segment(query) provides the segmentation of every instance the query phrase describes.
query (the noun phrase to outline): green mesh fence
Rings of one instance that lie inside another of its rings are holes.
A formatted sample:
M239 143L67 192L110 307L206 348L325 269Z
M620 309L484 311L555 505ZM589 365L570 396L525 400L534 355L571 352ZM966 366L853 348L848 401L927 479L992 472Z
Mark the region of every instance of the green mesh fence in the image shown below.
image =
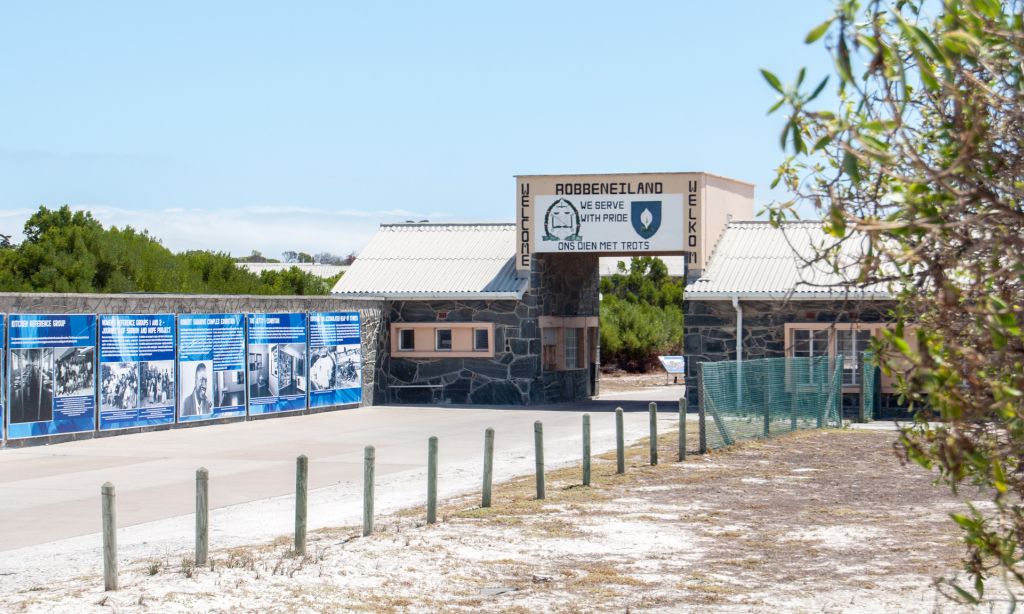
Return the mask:
M700 384L704 411L701 423L702 447L706 449L721 448L742 440L769 437L798 430L840 426L841 420L842 357L838 357L831 364L827 356L800 358L782 358L702 363Z
M862 410L861 421L864 422L872 421L877 413L875 405L876 401L876 388L878 384L877 379L877 365L872 352L865 352L862 356L861 375L861 404Z

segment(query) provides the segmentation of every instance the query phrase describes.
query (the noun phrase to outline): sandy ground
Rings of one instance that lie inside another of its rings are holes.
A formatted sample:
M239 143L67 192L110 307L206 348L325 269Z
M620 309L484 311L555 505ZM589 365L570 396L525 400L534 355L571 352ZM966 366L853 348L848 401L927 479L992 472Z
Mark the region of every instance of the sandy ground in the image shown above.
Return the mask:
M900 465L892 451L892 432L848 430L797 433L766 442L752 442L683 463L675 462L676 438L670 433L660 439L661 465L651 467L644 443L629 448L626 475L614 474L614 454L595 459L592 487L581 487L579 466L548 472L546 501L535 500L532 475L495 486L495 506L482 510L475 495L446 501L437 525L425 526L421 508L377 518L377 533L362 539L356 527L325 528L310 534L307 556L294 556L288 535L272 543L213 551L210 565L197 570L187 558L159 556L122 562L122 591L104 594L98 573L57 579L0 596L0 608L14 612L324 612L328 611L677 612L972 612L945 599L932 584L936 577L956 575L961 548L948 512L962 505L920 468ZM696 432L687 446L696 449Z
M659 388L685 384L682 376L677 376L677 381L673 382L673 377L662 372L635 374L618 371L601 374L600 380L601 394L603 395L611 393L632 391L642 389Z

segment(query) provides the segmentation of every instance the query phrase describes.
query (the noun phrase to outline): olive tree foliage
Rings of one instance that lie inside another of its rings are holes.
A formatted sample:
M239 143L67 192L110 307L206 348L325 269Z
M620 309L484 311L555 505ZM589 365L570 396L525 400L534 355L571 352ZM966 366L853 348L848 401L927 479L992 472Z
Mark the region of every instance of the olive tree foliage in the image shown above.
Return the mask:
M808 33L806 43L823 46L834 62L832 80L805 79L804 69L789 86L769 71L761 71L780 99L772 110L787 114L781 143L787 154L775 182L788 188L794 199L770 207L770 218L776 222L795 216L798 203L813 203L835 245L823 246L818 256L859 284L886 284L898 298L897 327L876 345L883 370L895 376L902 395L916 411L915 425L904 430L897 446L904 458L938 471L939 479L953 487L978 486L991 495L995 508L984 512L969 506L952 518L963 528L968 550L965 567L974 581L971 591L951 583L963 600L981 599L986 579L999 575L1024 585L1024 333L1024 0L837 0L832 16ZM839 244L860 241L862 255L854 272L838 263Z

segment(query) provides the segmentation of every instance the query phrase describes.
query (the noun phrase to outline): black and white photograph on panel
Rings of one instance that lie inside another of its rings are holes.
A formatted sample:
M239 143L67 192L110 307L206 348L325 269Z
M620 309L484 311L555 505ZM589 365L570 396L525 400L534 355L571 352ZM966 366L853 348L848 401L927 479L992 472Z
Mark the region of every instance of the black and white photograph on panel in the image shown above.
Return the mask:
M54 367L55 391L55 396L59 397L72 396L91 396L94 392L94 363L95 347L69 347L55 349Z
M13 349L10 353L10 423L26 423L52 420L53 408L53 348L36 348L34 349Z
M214 403L215 407L224 407L245 406L245 375L244 371L236 370L222 370L215 373L213 378L214 386Z
M312 391L341 389L357 386L360 380L361 360L360 346L356 345L340 345L319 348L313 351L310 357L310 385Z
M213 371L212 360L181 362L179 366L180 389L179 396L179 417L188 417L209 415L213 413L214 402L212 381L214 375Z
M174 403L174 360L164 360L162 361L148 361L140 363L140 385L139 389L140 399L139 408L165 406Z
M304 394L306 390L305 354L306 348L305 343L283 343L270 345L271 376L269 389L272 396L290 396Z
M249 398L263 398L272 396L270 390L270 361L269 356L270 348L274 347L276 352L276 345L262 344L249 344L248 378L249 384Z
M100 398L102 410L119 410L134 409L138 408L139 374L139 364L134 362L114 362L112 363L103 363L101 367Z

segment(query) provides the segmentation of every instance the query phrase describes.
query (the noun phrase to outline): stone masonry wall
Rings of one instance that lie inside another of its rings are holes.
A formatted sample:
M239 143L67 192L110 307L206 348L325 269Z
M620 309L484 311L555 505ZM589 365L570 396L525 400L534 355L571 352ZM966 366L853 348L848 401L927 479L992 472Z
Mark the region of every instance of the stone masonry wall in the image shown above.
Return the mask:
M763 358L783 357L785 353L784 325L788 323L848 323L852 322L875 323L887 321L886 313L894 304L884 301L741 301L743 312L743 355L745 360ZM713 362L736 359L736 313L731 301L685 300L684 305L684 350L687 362L686 397L690 407L697 407L697 365L701 362ZM843 401L844 412L856 411L856 395L846 394Z
M193 295L167 294L73 294L51 293L0 293L0 313L97 314L165 314L210 313L263 313L331 311L360 311L363 361L363 376L362 405L372 405L375 399L377 362L384 351L380 333L383 305L382 301L353 300L327 296Z
M396 301L391 304L387 316L387 329L393 323L440 322L468 322L495 323L494 358L449 358L411 359L385 354L380 364L380 380L384 388L390 389L386 401L399 403L430 403L433 396L431 390L391 388L405 384L443 384L442 402L458 404L535 404L543 401L541 388L535 385L540 375L540 344L535 297L528 293L522 301ZM439 312L448 312L445 320L439 320Z
M534 254L531 275L531 292L536 293L540 316L599 316L600 279L598 254ZM543 372L543 398L547 403L582 400L588 398L591 373L585 369L563 371ZM599 375L599 369L595 368L595 380Z
M530 287L521 300L479 301L393 301L387 311L383 335L388 336L394 323L440 322L439 313L447 311L446 322L495 323L494 358L446 358L414 359L391 356L383 351L378 378L382 389L389 389L378 398L397 403L430 403L434 395L430 389L405 389L393 387L405 384L432 384L444 386L441 402L457 404L501 404L532 405L585 399L588 395L589 373L586 369L548 373L541 371L541 334L537 317L542 315L565 316L598 316L599 269L597 256L585 254L534 255Z

